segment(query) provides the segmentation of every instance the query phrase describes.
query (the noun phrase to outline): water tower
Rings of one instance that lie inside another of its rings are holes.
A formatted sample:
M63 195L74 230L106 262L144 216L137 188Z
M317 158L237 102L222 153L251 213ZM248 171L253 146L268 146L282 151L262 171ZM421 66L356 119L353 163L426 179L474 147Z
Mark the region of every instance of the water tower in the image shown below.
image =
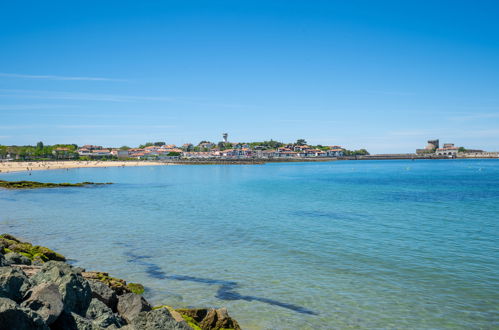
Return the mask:
M228 142L228 133L223 133L223 142L226 143Z

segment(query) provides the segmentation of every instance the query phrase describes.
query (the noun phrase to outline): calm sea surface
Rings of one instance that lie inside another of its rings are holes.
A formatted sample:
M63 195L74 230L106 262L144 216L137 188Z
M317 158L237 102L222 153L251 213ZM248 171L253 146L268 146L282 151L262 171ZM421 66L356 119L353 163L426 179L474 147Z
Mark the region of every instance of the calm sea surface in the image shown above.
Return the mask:
M20 191L0 190L0 230L52 248L74 259L74 263L88 269L108 271L113 275L147 286L146 297L154 303L176 306L226 306L245 329L410 328L499 328L499 160L419 160L415 161L349 161L318 163L296 163L243 166L176 166L58 170L0 175L0 179L11 180L27 179L51 182L115 182L111 186Z

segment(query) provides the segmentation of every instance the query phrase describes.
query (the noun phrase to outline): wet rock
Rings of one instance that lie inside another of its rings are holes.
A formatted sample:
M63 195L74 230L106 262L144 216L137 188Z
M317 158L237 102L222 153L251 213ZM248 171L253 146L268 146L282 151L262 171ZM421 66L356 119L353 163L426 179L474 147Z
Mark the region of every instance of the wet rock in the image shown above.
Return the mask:
M3 254L0 253L0 267L6 266L8 265L6 260Z
M52 324L59 316L63 309L62 297L58 289L58 286L52 283L43 283L34 287L27 292L23 302L20 306L29 308L37 312L48 325Z
M90 303L91 297L91 290L87 281L82 277L80 272L78 272L66 263L54 261L49 261L42 266L40 270L31 278L32 282L36 284L47 283L47 282L56 284L62 297L64 307L64 311L68 313L73 312L80 315L84 315Z
M117 309L119 314L129 323L141 312L148 311L152 309L151 305L141 296L133 293L128 293L118 297L118 302Z
M0 297L8 298L13 300L17 302L21 302L24 295L29 289L31 285L30 281L24 273L20 270L16 268L10 267L0 267Z
M89 280L88 282L91 288L92 294L92 298L98 299L115 312L117 311L118 298L114 290L105 284L97 280Z
M118 315L113 313L111 309L98 299L92 299L88 309L87 308L86 317L92 320L94 324L103 328L107 328L113 325L117 328L121 327L125 323L123 319Z
M135 317L131 323L134 329L141 330L158 330L162 329L181 330L193 330L184 322L177 322L171 315L169 311L165 308L160 308L162 309L158 309L146 312L141 312Z
M50 329L53 330L98 330L103 329L96 325L90 320L83 317L75 313L69 312L71 313L62 312L58 319L51 325Z
M28 258L27 257L15 252L10 252L6 254L5 255L5 259L8 265L16 264L29 265L31 264L31 260Z
M43 320L38 314L34 312L29 309L23 308L16 304L15 301L5 298L0 298L0 329L19 330L49 330L48 326L47 326Z

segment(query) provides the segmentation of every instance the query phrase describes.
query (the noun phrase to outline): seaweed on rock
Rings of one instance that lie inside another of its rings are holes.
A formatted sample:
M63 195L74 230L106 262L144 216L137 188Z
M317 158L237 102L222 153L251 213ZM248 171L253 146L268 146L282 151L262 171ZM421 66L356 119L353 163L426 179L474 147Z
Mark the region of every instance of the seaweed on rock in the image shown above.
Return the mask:
M96 183L92 182L70 183L48 183L32 181L24 181L26 180L18 181L10 181L0 180L0 188L11 189L28 189L47 188L70 187L82 187L90 185L107 185L113 183Z

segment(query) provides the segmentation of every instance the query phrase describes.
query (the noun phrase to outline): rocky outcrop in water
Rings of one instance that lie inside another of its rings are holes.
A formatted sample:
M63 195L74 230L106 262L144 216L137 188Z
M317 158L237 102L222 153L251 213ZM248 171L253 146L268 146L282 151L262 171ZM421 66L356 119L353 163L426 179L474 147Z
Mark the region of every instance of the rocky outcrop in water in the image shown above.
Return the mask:
M27 189L48 188L71 187L82 187L92 185L102 185L113 184L111 183L96 183L92 182L70 183L47 183L32 181L10 181L0 180L0 188L11 189Z
M177 311L167 306L152 307L140 294L144 289L142 285L111 277L105 272L86 272L82 269L57 260L66 260L63 256L45 247L35 246L9 235L0 235L0 330L7 329L97 330L102 329L147 330L169 329L188 330L219 330L240 329L239 325L228 314L226 309L182 309Z

